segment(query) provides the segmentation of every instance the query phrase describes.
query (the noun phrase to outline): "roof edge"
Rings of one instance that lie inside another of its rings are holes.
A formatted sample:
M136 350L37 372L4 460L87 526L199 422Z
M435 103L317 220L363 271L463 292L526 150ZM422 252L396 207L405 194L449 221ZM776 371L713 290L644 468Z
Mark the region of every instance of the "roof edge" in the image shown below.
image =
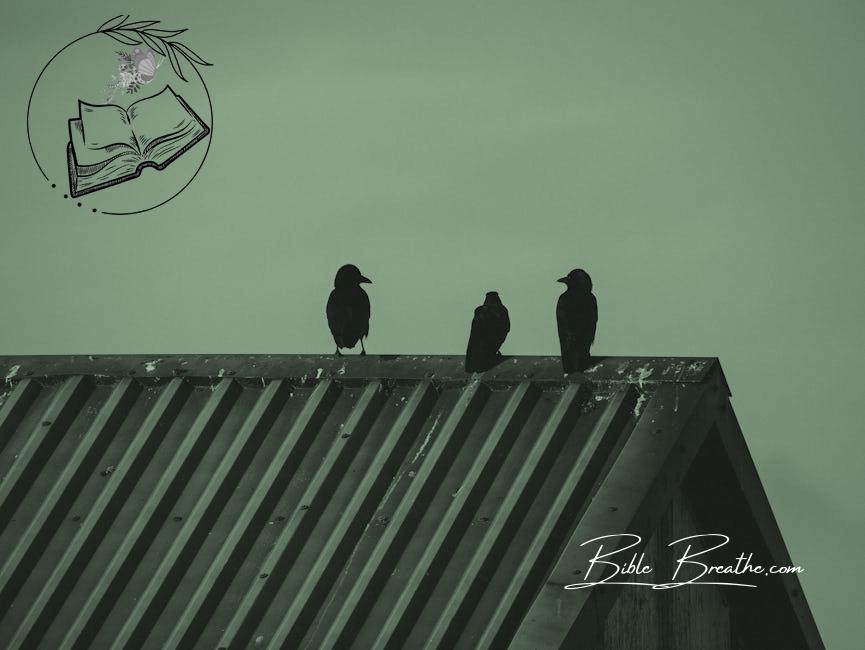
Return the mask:
M132 376L152 378L177 377L298 378L303 380L330 377L340 379L447 380L464 380L472 376L464 371L464 357L460 355L351 355L233 354L193 355L154 354L150 355L68 355L0 356L0 375L10 382L21 378L76 375L99 376ZM592 357L593 365L582 373L563 374L559 356L502 356L500 363L490 370L476 374L484 380L506 382L530 381L537 382L590 381L635 383L708 383L716 373L722 373L718 359L713 357Z

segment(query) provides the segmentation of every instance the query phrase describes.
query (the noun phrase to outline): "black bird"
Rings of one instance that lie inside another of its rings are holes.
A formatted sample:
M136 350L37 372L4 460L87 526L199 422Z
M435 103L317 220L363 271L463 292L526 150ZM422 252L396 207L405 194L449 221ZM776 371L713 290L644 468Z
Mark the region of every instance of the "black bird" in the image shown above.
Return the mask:
M587 368L590 358L589 351L595 337L598 314L596 298L592 292L592 279L583 269L575 269L566 276L557 280L567 285L567 289L558 299L556 313L563 369L567 373Z
M493 367L500 354L499 349L505 340L510 328L510 324L508 311L501 301L497 292L492 291L486 293L484 304L475 308L465 360L465 368L467 372L483 372Z
M365 282L371 284L371 280L362 275L358 267L352 264L346 264L337 271L334 282L334 288L330 294L326 309L328 324L337 347L336 354L341 355L340 348L353 348L360 340L361 348L361 355L366 355L363 340L369 333L370 304L368 295L360 285Z

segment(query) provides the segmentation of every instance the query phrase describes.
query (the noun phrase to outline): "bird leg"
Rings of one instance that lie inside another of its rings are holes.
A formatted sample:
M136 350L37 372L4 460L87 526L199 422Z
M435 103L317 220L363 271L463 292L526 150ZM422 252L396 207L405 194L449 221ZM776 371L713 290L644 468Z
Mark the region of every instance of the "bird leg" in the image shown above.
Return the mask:
M366 354L364 346L363 340L361 337L360 344L361 342L361 347L362 349L360 354L361 356L365 356Z
M338 346L336 349L335 355L338 356L342 356L342 354Z

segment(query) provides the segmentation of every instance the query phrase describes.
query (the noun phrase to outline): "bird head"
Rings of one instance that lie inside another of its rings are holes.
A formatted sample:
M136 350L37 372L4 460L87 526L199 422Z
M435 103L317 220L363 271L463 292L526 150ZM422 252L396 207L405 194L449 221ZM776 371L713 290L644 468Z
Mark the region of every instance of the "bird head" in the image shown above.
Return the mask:
M501 300L497 291L490 291L486 293L485 304L501 304Z
M592 291L592 281L588 273L582 269L574 269L567 275L557 280L557 281L565 284L570 289L575 289L584 291L588 293Z
M358 286L362 283L373 283L370 279L362 275L358 267L353 264L345 264L337 271L333 285L337 288Z

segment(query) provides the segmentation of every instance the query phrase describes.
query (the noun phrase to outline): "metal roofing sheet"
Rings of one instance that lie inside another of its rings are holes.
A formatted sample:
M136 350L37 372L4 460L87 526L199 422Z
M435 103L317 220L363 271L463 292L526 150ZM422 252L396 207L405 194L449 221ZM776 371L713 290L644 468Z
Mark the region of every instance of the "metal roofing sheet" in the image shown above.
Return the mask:
M603 359L587 373L564 378L554 358L514 358L483 375L466 376L459 367L462 358L202 357L0 358L8 376L0 398L0 562L0 647L164 647L455 648L500 647L525 632L563 555L576 552L569 540L579 520L591 522L590 500L636 427L654 434L661 411L679 421L712 389L726 400L726 386L714 359Z

